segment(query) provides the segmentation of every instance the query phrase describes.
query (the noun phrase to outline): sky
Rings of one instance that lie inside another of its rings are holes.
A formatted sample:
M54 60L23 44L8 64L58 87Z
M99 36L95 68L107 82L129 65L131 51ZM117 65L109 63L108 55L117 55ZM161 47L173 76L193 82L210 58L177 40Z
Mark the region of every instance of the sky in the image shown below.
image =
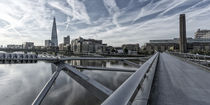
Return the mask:
M53 17L56 17L58 36L59 43L62 43L64 36L70 35L71 40L80 37L87 38L91 38L103 40L103 42L113 46L119 46L122 44L133 44L138 43L142 45L150 40L157 39L171 39L179 36L179 14L185 13L187 21L187 37L193 37L198 28L205 29L210 29L210 0L0 0L0 45L13 44L21 44L27 41L31 41L35 43L35 45L44 45L44 40L50 39L53 21Z

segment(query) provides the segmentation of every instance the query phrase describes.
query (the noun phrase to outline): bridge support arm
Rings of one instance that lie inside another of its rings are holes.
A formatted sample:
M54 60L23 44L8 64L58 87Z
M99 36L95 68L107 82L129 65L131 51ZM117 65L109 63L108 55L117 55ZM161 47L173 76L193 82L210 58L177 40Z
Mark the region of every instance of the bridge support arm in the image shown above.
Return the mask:
M128 69L114 68L107 68L99 67L85 66L72 66L78 69L82 69L91 70L95 70L106 71L110 71L123 72L134 72L137 70Z
M123 62L129 65L139 68L140 66L140 65L135 63L128 60L122 60Z
M67 64L63 64L64 68L62 69L75 80L88 90L88 91L94 95L99 99L102 101L103 101L109 96L110 96L113 91L109 89L101 84L85 75L73 67Z
M41 91L35 99L32 104L33 105L40 105L43 100L49 91L52 86L54 82L58 76L61 70L60 66L53 74L50 79L45 85Z

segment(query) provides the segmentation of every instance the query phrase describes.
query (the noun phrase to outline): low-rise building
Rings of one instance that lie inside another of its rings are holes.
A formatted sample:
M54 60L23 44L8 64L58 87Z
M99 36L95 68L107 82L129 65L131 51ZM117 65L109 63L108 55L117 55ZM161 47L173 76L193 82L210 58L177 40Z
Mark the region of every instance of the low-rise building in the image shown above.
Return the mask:
M59 50L64 51L70 51L70 44L66 44L66 46L64 43L60 43L62 44L59 44Z
M71 41L71 48L74 53L105 53L106 51L106 47L107 45L102 43L102 40L88 39L84 39L81 37L78 38Z
M136 55L139 51L140 49L139 44L123 44L122 46L123 50L127 50L127 54L132 55Z
M8 47L6 48L17 49L22 49L24 47L21 45L10 44L6 46Z
M34 49L40 50L45 49L45 46L34 46Z
M23 48L26 49L33 49L34 47L34 42L26 42L23 44Z
M204 30L198 29L196 33L195 31L195 39L200 38L206 38L206 39L210 38L210 30Z
M122 54L124 54L123 48L121 47L114 47L115 51L115 53Z
M173 38L175 39L158 40L150 40L150 42L148 43L146 43L146 51L151 52L149 53L156 51L154 50L159 51L179 51L179 39L177 38ZM202 50L209 51L210 49L210 39L204 39L200 38L196 39L191 38L187 38L187 50L189 51Z
M51 40L45 40L45 47L50 47L51 45Z
M60 44L59 45L59 50L64 50L64 44L62 43Z
M125 48L131 51L139 51L140 47L139 48L139 44L123 44L122 46L123 50Z
M96 53L100 54L105 53L107 53L107 49L106 51L107 44L97 44L95 45Z
M114 54L115 52L115 50L113 46L107 46L106 49L107 54Z

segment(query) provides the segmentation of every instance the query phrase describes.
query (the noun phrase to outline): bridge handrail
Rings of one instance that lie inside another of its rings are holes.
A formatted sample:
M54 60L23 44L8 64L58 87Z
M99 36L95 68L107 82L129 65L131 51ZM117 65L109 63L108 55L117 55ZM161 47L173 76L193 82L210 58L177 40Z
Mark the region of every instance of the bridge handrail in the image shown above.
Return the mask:
M140 57L126 57L122 58L116 57L67 57L63 58L60 58L60 60L65 60L63 61L68 60L133 60L140 59Z
M37 59L37 55L35 54L25 54L11 53L0 53L0 60L30 60L28 59L32 60L36 60Z
M210 59L210 56L206 55L202 55L198 54L200 55L187 53L175 52L168 52L171 54L177 54L187 56L197 57L198 59L198 57L201 58L206 58Z
M142 84L146 74L152 65L156 58L157 59L159 55L158 51L155 55L154 55L147 61L133 74L116 90L100 105L128 105L128 104L130 100L133 96L139 85L141 86L141 84Z

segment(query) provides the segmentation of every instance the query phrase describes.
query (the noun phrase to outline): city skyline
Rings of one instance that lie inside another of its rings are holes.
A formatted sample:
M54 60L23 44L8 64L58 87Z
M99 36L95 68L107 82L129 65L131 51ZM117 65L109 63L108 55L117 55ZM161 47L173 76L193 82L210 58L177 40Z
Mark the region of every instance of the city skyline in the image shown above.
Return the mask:
M178 0L174 1L166 0L93 0L89 1L85 0L40 0L36 1L36 0L31 1L23 0L16 1L12 0L5 1L0 1L0 10L1 14L0 19L0 33L1 37L0 41L0 45L11 44L21 44L24 42L30 41L35 42L36 45L44 45L44 40L50 39L54 15L56 18L59 43L63 43L63 37L69 35L70 35L72 40L80 36L86 38L103 39L103 41L109 45L113 45L117 46L128 43L138 43L142 44L149 41L151 39L158 39L178 37L179 33L179 13L186 13L187 29L187 37L193 37L195 32L198 28L205 29L210 29L209 21L210 14L208 13L210 10L210 1L206 0Z

